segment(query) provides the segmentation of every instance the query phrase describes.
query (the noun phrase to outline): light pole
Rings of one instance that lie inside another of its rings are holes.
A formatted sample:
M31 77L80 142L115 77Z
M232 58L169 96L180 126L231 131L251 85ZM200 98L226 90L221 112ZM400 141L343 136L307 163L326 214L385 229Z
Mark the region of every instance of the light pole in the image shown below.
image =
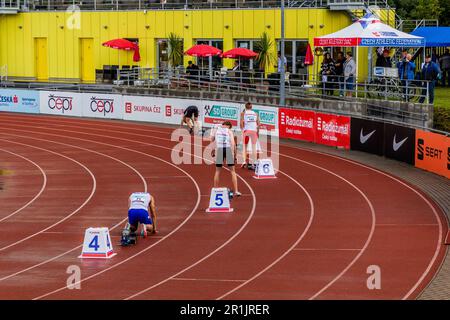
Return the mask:
M280 100L280 105L285 107L285 62L284 64L285 58L285 13L284 0L281 0L281 34L280 44L281 48L280 61L281 65L280 72L280 86L279 90Z

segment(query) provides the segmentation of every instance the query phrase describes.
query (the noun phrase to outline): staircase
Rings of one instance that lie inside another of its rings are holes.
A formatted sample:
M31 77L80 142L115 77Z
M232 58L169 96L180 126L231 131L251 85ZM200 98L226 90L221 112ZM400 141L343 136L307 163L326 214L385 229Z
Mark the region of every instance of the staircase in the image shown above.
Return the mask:
M330 10L341 11L347 11L354 21L355 21L363 17L366 13L370 12L378 16L383 23L396 27L396 21L401 19L396 15L394 8L390 7L387 0L327 0L327 5Z

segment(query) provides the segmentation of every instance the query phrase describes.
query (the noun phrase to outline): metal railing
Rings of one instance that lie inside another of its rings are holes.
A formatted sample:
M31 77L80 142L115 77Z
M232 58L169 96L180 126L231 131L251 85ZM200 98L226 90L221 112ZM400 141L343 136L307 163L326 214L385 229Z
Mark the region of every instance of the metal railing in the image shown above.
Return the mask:
M407 20L399 19L396 28L404 32L410 32L414 30L419 27L423 27L427 26L431 27L435 27L439 26L439 22L438 19L432 19L412 20Z
M186 1L178 0L76 0L27 0L26 7L30 10L51 10L64 11L70 6L76 6L83 10L132 10L155 9L209 9L232 8L280 8L280 0L184 0ZM288 0L285 7L292 8L328 8L330 1L338 1L336 0ZM372 3L380 7L384 7L387 2L386 0L369 0L359 1L355 0L354 2ZM7 1L14 1L12 0L4 0Z
M7 81L8 79L8 70L7 65L2 65L4 66L0 66L0 83L4 82L2 81Z

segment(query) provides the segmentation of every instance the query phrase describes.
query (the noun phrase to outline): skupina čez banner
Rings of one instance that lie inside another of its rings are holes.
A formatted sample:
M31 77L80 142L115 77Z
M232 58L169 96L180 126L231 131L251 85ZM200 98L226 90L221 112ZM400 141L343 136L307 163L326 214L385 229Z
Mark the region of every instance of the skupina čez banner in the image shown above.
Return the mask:
M420 130L416 130L415 159L415 166L422 169L450 178L450 138L440 134Z
M321 144L349 149L350 147L350 117L322 113L318 113L311 111L295 109L279 108L279 133L280 137L306 141Z

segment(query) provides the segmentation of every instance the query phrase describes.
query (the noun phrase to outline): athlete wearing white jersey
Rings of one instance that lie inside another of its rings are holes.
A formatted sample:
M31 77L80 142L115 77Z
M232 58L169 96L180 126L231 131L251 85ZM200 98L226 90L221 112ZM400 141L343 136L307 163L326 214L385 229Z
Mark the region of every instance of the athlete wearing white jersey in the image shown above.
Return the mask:
M257 146L259 131L260 123L259 114L252 110L252 105L250 102L246 102L244 111L241 114L241 121L240 125L243 133L243 140L244 144L243 151L243 162L242 167L246 166L250 169L253 169L253 165L257 159ZM252 147L252 154L251 161L247 159L247 144L251 141Z
M155 200L149 193L145 192L135 192L130 195L128 202L128 223L126 229L129 228L131 232L137 231L140 222L142 229L141 233L143 237L146 237L148 232L152 233L156 233L156 219Z
M233 186L233 191L234 195L239 196L242 194L238 191L237 178L234 165L235 167L236 144L233 132L231 130L232 126L230 121L224 121L222 125L218 127L213 130L211 140L216 143L215 153L216 159L216 169L214 177L214 186L216 189L219 185L220 174L223 164L226 163L231 173Z

